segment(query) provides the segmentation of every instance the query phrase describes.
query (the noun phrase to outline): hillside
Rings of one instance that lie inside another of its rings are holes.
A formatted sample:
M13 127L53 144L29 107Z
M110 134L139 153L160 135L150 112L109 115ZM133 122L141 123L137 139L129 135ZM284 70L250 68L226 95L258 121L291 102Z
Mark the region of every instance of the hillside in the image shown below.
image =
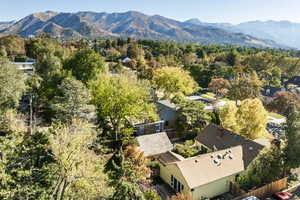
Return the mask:
M139 39L146 38L150 39L169 40L181 41L198 42L206 44L224 44L259 47L282 48L284 47L270 40L262 40L252 36L240 33L234 33L221 28L203 24L199 24L187 23L174 20L157 15L151 16L141 13L133 11L122 13L101 13L89 12L67 13L63 13L48 11L43 13L36 13L28 16L14 23L10 26L0 28L0 34L17 34L23 37L35 36L41 33L50 33L53 37L62 38L89 38L112 37L131 37Z
M203 22L197 19L191 19L184 22L189 24L209 26L219 28L235 33L239 33L248 34L258 38L263 38L275 41L277 43L296 48L300 49L300 23L296 23L288 21L275 21L271 20L267 21L251 21L242 23L235 25L228 23L209 23Z

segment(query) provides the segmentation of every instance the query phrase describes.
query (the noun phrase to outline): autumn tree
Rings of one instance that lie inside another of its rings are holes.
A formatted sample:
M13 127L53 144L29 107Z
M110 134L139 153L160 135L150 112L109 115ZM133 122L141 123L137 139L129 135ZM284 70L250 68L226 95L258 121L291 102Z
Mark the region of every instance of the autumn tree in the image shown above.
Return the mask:
M264 107L263 108L262 102L258 99L247 99L243 100L237 108L234 104L227 104L224 108L220 110L220 117L222 126L225 128L235 132L247 138L253 140L265 136L267 133L266 129L266 125L268 120L268 114Z
M106 178L102 170L102 159L93 152L90 148L96 136L91 124L74 119L70 125L64 125L60 124L52 126L50 130L51 135L49 139L50 141L50 147L57 164L55 173L57 173L56 184L52 192L52 199L58 200L66 198L75 199L92 199L106 196L108 191L105 182Z
M24 39L19 36L15 35L6 35L8 36L4 36L0 37L0 46L5 48L5 50L8 56L24 55L25 53L25 44Z
M245 137L253 140L261 137L267 135L266 126L268 119L268 113L265 109L262 103L259 99L247 99L243 101L242 100L241 104L238 109L237 114L237 123L239 127L239 133L243 136Z
M145 196L141 190L139 184L144 181L148 178L150 174L150 170L147 166L147 159L143 155L143 153L138 150L136 146L127 146L123 152L122 148L119 152L115 153L107 163L105 167L105 170L108 174L111 181L111 185L113 185L115 189L115 193L113 195L112 199L117 200L124 200L122 199L129 200L134 199L141 200L145 200Z
M216 95L221 96L226 96L230 88L230 82L227 80L223 78L215 78L217 79L212 79L208 87L208 89L216 94Z
M221 110L220 108L219 115L221 123L222 126L227 129L233 132L237 133L239 130L238 123L236 118L238 109L236 105L234 103L230 102L229 101Z
M288 116L290 111L290 106L295 106L295 108L299 110L300 108L300 96L299 94L287 91L283 91L281 92L277 92L271 101L271 102L268 103L267 107L274 112L282 114L286 116Z
M103 126L105 125L111 127L112 131L111 133L115 135L115 141L126 137L126 130L131 127L136 122L146 121L150 121L154 120L158 118L156 112L154 104L150 103L151 98L150 93L150 88L147 82L139 80L132 75L124 74L117 75L103 74L99 79L91 83L90 86L92 90L93 98L93 102L97 107L97 115Z
M197 84L190 75L189 72L184 70L177 67L164 67L154 71L154 82L156 86L156 88L164 91L166 96L170 96L171 94L180 93L187 95L189 95L197 91L199 88Z

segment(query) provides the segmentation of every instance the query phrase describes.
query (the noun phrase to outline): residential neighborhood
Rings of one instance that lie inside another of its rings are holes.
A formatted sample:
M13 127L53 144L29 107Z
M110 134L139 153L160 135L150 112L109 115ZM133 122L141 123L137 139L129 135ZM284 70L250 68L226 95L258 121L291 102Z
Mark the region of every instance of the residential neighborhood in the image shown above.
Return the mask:
M24 3L12 0L1 3L0 11L0 200L300 200L300 41L300 1L292 0L281 1L237 0L216 1L212 0L190 1L120 1L112 0L104 2L93 0L38 1L28 0Z

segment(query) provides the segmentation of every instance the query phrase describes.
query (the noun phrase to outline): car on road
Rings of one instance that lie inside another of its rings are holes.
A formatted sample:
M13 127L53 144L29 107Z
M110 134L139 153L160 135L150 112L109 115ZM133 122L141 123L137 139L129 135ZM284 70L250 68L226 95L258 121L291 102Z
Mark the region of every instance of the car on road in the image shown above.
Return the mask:
M293 195L291 193L287 192L277 192L279 193L275 193L272 197L277 200L290 200L291 199Z

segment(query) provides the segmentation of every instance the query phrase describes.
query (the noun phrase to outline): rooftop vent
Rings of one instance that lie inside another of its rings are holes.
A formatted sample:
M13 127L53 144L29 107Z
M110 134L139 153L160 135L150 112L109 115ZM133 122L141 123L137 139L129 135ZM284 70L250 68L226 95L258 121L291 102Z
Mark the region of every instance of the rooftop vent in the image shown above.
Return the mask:
M234 158L233 155L229 155L229 159L233 160L232 159Z
M253 149L253 147L249 147L249 150L252 151Z
M218 154L217 157L218 159L222 159L224 157L220 154Z
M219 164L221 162L217 159L215 159L212 161L216 164Z

